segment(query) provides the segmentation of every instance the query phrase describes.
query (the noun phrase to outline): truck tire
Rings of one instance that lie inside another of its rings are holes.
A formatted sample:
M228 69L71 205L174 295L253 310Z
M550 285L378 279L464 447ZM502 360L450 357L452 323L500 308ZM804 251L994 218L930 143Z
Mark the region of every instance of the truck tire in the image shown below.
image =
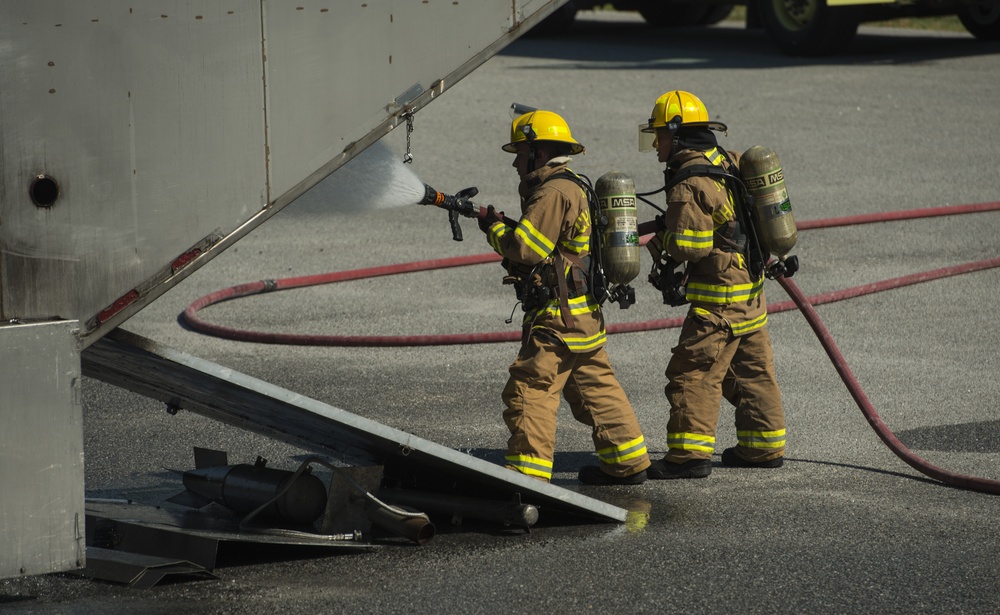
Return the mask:
M643 2L637 9L640 14L649 25L656 27L679 27L705 25L711 25L723 20L733 11L733 4L710 4L703 1L697 2L680 2L660 1L658 2Z
M757 4L761 23L769 36L783 54L799 56L820 56L840 52L855 37L860 21L854 7L829 7L825 0L759 0Z
M968 32L978 39L988 41L995 41L1000 40L1000 3L995 0L975 0L964 6L958 13L958 17Z

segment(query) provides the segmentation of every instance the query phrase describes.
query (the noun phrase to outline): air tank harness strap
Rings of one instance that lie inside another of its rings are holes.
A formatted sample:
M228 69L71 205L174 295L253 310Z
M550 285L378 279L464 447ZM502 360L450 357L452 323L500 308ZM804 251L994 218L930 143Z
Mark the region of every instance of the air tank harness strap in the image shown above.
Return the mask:
M553 265L557 282L557 296L562 317L566 326L571 327L575 325L575 320L571 312L568 302L568 285L564 273L565 269L563 261L563 253L558 249L554 251L555 255Z
M714 242L714 247L725 252L734 252L750 256L748 246L748 232L752 232L751 228L746 229L742 228L741 219L747 216L750 196L744 189L744 184L741 178L722 167L714 165L692 165L681 169L673 174L665 186L667 193L674 186L692 176L704 176L723 181L734 198L735 219L723 224L715 229L713 234Z

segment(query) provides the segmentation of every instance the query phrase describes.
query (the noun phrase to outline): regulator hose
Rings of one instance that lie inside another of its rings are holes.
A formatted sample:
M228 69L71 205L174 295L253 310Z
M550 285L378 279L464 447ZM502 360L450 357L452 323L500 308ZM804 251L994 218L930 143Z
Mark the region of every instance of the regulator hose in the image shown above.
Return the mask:
M432 260L302 277L260 281L223 289L200 298L184 309L183 318L192 329L221 338L262 343L328 346L404 346L466 344L516 341L520 339L520 331L465 334L398 336L325 336L270 333L235 329L206 322L196 315L200 309L222 301L271 291L411 272L471 265L499 261L500 257L495 252L479 255ZM767 306L771 314L798 307L815 333L869 424L890 450L918 472L951 486L1000 495L1000 481L954 473L933 465L914 454L892 432L879 416L823 324L814 306L965 273L1000 267L1000 257L908 275L806 298L794 282L780 275L775 279L792 299ZM1000 201L977 204L906 210L799 222L796 228L803 230L1000 210ZM609 333L635 332L678 327L684 322L684 317L612 325L607 328Z

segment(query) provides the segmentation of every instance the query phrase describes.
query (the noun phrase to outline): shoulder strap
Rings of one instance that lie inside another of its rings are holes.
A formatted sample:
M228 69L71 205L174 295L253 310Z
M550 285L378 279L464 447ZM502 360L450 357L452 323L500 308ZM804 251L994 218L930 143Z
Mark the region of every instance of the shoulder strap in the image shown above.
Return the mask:
M676 172L667 183L665 189L668 193L673 186L693 176L706 176L718 179L724 182L733 195L738 222L746 229L746 246L740 250L747 259L747 263L752 276L756 279L763 273L769 255L763 253L752 214L753 197L741 176L728 170L736 167L725 153L723 154L727 165L729 169L714 165L693 165L685 167Z
M575 183L583 190L587 197L591 223L590 247L587 266L582 268L586 272L588 289L598 304L602 305L609 298L610 294L604 270L602 246L601 247L602 234L607 222L602 218L598 197L588 176L576 174L567 169L551 175L549 179L556 178L568 179Z

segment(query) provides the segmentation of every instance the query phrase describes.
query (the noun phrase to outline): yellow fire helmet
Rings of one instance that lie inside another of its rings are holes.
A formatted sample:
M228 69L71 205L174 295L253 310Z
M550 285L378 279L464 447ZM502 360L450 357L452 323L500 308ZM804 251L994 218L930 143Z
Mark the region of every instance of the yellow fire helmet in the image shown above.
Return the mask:
M656 100L650 117L646 122L639 125L638 143L640 152L653 151L656 147L656 129L665 127L673 134L681 127L702 127L726 133L728 129L724 123L709 121L709 114L703 102L696 95L685 91L675 90L664 93Z
M551 111L531 109L517 116L512 120L510 142L502 147L505 152L516 153L516 145L521 142L554 142L568 145L568 155L577 155L585 152L585 147L573 138L569 126L562 117ZM516 104L511 109L530 109Z

